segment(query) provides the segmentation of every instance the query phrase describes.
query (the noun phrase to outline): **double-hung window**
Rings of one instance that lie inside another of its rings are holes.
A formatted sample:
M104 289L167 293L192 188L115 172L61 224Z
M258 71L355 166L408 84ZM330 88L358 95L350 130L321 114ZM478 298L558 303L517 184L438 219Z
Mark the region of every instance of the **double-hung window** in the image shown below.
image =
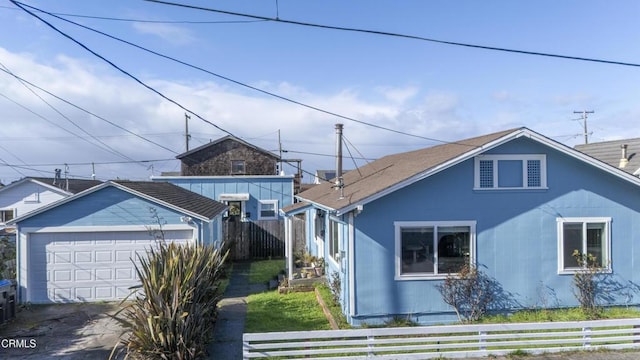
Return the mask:
M395 236L396 270L395 279L400 280L442 278L449 274L457 274L465 264L472 265L475 260L475 221L446 221L444 222L395 222Z
M237 174L245 174L246 171L245 166L245 161L243 160L231 160L231 173L232 175Z
M610 232L611 218L560 218L557 220L558 226L558 247L559 249L558 260L559 273L572 273L582 270L588 265L595 265L611 271L611 241ZM593 262L580 264L574 254L592 259Z
M509 154L507 155L480 155L475 158L474 183L474 189L479 190L527 189L546 189L547 185L546 178L546 156L543 154L521 154L513 155Z
M259 200L258 220L273 220L278 219L278 200Z

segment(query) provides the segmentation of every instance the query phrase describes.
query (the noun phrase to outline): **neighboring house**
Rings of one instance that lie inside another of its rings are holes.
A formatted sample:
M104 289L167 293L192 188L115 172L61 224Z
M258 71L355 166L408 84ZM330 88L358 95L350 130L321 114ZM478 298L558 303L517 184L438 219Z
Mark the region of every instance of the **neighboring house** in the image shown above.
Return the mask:
M181 161L181 176L219 176L242 175L278 175L277 164L279 160L278 156L266 150L262 149L236 137L230 136L226 136L181 154L175 157Z
M17 227L17 276L20 302L37 303L89 301L107 301L121 299L130 293L129 287L139 284L133 262L160 239L188 243L214 244L222 239L222 215L227 207L223 204L168 183L124 181L108 181L85 191L30 212L11 221Z
M209 198L225 203L230 208L225 216L236 217L242 221L269 220L281 220L279 209L293 204L295 184L297 177L293 175L278 175L277 167L279 159L277 155L232 136L227 136L176 156L182 163L180 175L163 174L163 176L152 177L152 181L162 181L169 182Z
M0 188L0 229L4 229L8 221L41 207L92 187L101 184L101 181L93 180L69 179L61 179L37 177L27 177Z
M241 221L268 220L281 220L280 209L293 204L294 194L294 176L268 176L166 176L152 177L152 181L161 181L168 182L209 198L225 203L228 207L228 211L225 215L231 217L238 217Z
M493 309L506 311L539 307L569 307L578 305L572 289L573 274L581 270L572 254L575 250L597 256L599 264L610 272L608 280L599 284L599 300L608 305L640 305L640 271L640 193L640 179L526 128L518 128L414 151L387 156L344 174L344 188L336 189L329 183L319 185L296 196L301 201L285 209L287 229L291 229L293 217L304 214L307 221L307 250L326 259L326 274L339 276L341 305L349 323L355 325L382 323L395 317L407 318L426 325L457 320L452 308L443 302L437 287L450 272L454 274L466 263L478 267L495 281L499 304ZM293 269L293 246L289 231L287 241L287 265L290 277Z
M577 145L576 144L575 149L613 166L621 169L636 176L640 176L640 138L627 139L594 143Z

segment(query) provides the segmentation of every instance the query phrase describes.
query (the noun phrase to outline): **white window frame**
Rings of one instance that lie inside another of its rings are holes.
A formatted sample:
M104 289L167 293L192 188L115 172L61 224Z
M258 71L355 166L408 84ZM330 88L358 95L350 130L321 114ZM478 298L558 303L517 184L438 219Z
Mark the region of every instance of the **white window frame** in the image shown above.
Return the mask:
M420 273L402 274L402 245L401 232L403 228L430 227L449 227L462 226L469 227L470 234L469 261L471 265L476 265L476 227L477 221L398 221L394 222L395 232L395 280L440 280L445 278L449 274L427 273ZM437 246L434 238L435 261L437 262Z
M547 175L546 154L500 154L490 155L480 155L475 157L474 166L474 190L511 190L534 189L547 189ZM498 169L499 170L498 161L517 161L522 161L522 178L523 184L519 187L500 187L498 183L499 179ZM493 187L480 187L480 161L493 161ZM527 161L534 160L540 161L540 186L528 186L528 174Z
M278 218L278 210L279 212L278 204L278 200L259 200L258 203L258 220L277 220ZM273 205L274 216L262 216L262 205Z
M5 209L0 209L0 211L5 212L10 212L12 213L12 217L9 221L16 218L16 209L14 208L3 208ZM3 216L0 216L0 224L5 224L6 222L6 221Z
M329 221L328 226L325 233L327 241L326 241L328 248L328 254L330 259L336 266L340 268L341 260L341 253L342 233L341 229L342 223L336 219L330 218ZM337 247L338 248L334 249L333 234L333 227L335 226L337 233Z
M591 223L605 223L605 229L604 233L606 237L604 244L604 252L603 256L604 264L604 270L607 272L612 272L611 263L611 217L570 217L566 218L557 218L558 258L558 274L574 274L585 269L573 268L565 268L564 261L564 223L583 223L583 246L582 251L587 248L586 240L586 224Z

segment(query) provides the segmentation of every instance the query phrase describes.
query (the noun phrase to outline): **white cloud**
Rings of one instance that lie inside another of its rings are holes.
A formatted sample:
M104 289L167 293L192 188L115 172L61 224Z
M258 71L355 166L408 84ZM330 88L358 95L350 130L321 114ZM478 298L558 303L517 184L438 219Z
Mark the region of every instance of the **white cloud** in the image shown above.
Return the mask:
M189 30L175 25L156 23L139 23L137 22L132 25L135 30L141 33L146 34L153 35L158 37L165 41L175 45L186 45L194 42L196 38L193 35Z

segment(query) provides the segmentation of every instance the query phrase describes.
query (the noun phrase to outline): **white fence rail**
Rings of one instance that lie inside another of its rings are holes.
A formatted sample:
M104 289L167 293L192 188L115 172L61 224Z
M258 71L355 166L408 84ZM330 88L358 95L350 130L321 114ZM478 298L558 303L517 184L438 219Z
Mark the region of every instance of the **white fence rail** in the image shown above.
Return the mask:
M243 338L243 359L272 357L290 359L302 358L313 359L375 358L380 359L426 359L442 357L449 358L508 354L518 350L534 353L568 351L579 350L640 348L640 319L536 323L515 323L389 328L373 328L350 330L288 332L256 333L244 333Z

